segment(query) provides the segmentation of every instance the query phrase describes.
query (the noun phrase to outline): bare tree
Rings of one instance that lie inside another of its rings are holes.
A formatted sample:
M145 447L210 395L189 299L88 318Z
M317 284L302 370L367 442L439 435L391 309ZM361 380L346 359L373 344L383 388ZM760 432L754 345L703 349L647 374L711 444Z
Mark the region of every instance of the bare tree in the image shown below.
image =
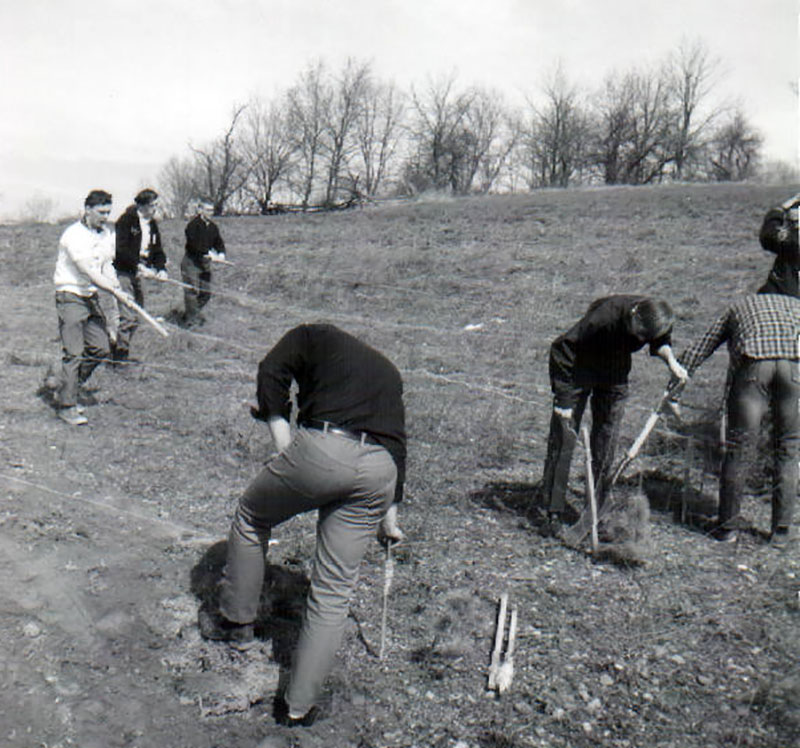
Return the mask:
M606 184L616 184L620 179L624 157L623 150L629 138L632 125L632 93L626 86L626 82L617 75L609 75L605 80L602 91L595 96L594 148L592 158Z
M607 77L602 92L596 96L593 159L607 184L623 183L644 184L659 180L664 176L665 168L672 158L669 147L670 137L669 99L666 74L663 68L639 71L633 70L622 75L613 73Z
M288 117L288 101L284 98L267 104L256 99L250 104L244 125L244 132L241 138L241 152L246 163L247 179L243 186L243 190L256 204L260 213L264 214L268 212L276 186L287 177L293 164L295 144L290 136Z
M531 123L525 139L527 158L531 171L530 182L532 186L550 186L567 187L575 174L582 170L586 156L588 133L587 115L580 104L577 88L568 81L560 64L544 87L545 105L538 109L531 104Z
M485 193L489 191L514 145L515 131L506 127L509 122L507 109L499 92L480 89L473 89L461 123L461 132L456 141L458 147L454 149L451 183L454 191L464 194L470 191L475 186L475 182L480 178L479 191Z
M449 189L456 192L463 191L462 172L465 150L471 147L472 134L465 129L464 122L475 94L472 89L459 93L455 92L455 80L452 76L429 84L427 90L421 94L412 88L412 100L414 116L410 129L414 152L406 169L408 181L415 190L430 187L437 189Z
M207 146L202 148L190 146L202 176L201 186L204 193L214 201L214 215L223 215L227 202L243 187L248 175L245 159L238 148L236 134L237 124L246 108L246 104L234 107L229 125L224 134Z
M403 97L393 84L377 84L370 81L365 92L356 122L356 135L358 143L358 166L356 170L356 176L364 193L371 196L376 195L384 182L391 162L398 148L400 140L404 109Z
M349 159L359 146L355 135L356 123L361 111L370 82L371 72L368 63L358 63L349 58L347 63L332 88L327 120L325 125L327 150L328 173L325 196L325 205L332 205L336 200L340 185L340 179Z
M292 139L292 147L297 155L297 184L296 189L300 196L304 208L308 208L318 177L319 162L325 146L325 130L331 98L330 90L325 80L325 70L322 62L317 62L308 68L301 76L299 82L288 91L289 111L289 129Z
M728 122L724 123L715 131L710 148L709 158L713 177L718 181L741 181L753 175L757 165L763 140L760 134L752 128L742 111L738 108L732 112Z
M671 55L668 63L669 89L672 110L671 141L673 171L675 179L682 179L691 165L699 161L708 131L719 111L708 107L702 111L712 89L718 62L712 59L703 41L683 41L676 52Z
M182 217L186 216L190 202L201 190L201 176L198 171L198 166L194 158L184 158L172 157L162 168L157 179L162 209L170 217Z
M624 167L623 181L630 184L645 184L660 180L664 173L664 167L670 162L672 157L667 146L669 139L669 115L667 82L663 69L629 74L627 84L632 92L632 105L630 123L630 137Z
M19 213L19 221L27 223L45 223L50 221L55 210L56 206L55 200L39 191L38 191L26 200Z
M512 169L512 157L521 139L522 133L518 117L504 106L498 113L499 119L493 142L484 151L478 165L478 169L475 177L477 182L476 189L482 194L486 194L495 187L502 174Z

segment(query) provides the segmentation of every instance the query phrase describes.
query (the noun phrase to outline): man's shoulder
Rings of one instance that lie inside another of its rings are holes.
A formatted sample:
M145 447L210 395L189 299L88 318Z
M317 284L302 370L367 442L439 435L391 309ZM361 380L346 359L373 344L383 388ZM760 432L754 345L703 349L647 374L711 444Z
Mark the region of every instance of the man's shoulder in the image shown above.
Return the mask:
M79 241L89 235L89 231L80 219L69 225L62 233L60 239L60 243L66 243Z
M129 226L135 222L137 225L139 220L135 205L132 205L127 207L125 211L120 215L116 222L116 227Z
M748 294L733 304L729 309L735 314L745 315L764 311L785 312L794 315L800 315L800 298L789 294L773 293L759 293L757 294Z

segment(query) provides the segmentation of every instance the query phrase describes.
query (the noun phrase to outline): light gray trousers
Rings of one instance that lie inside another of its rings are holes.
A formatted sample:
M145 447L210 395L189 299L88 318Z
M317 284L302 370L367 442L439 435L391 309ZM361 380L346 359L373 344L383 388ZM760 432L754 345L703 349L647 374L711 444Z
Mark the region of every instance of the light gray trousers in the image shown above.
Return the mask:
M384 448L316 430L299 428L289 447L271 461L246 490L240 501L229 535L226 567L220 590L220 611L228 620L248 624L256 619L265 572L268 543L272 527L295 515L315 509L319 509L316 549L304 618L285 700L293 712L304 712L314 705L331 667L343 633L350 598L358 577L359 567L369 542L375 538L378 524L393 500L397 473L394 461Z

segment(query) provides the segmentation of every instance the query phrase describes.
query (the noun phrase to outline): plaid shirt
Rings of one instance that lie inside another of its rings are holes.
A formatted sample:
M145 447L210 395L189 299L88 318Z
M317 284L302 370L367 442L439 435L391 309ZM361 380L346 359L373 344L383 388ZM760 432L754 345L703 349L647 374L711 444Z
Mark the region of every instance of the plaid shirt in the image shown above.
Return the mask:
M800 360L800 299L790 296L774 294L748 295L733 305L715 321L705 334L679 356L679 360L687 369L690 376L723 342L727 341L732 368L736 368L746 359L781 359Z

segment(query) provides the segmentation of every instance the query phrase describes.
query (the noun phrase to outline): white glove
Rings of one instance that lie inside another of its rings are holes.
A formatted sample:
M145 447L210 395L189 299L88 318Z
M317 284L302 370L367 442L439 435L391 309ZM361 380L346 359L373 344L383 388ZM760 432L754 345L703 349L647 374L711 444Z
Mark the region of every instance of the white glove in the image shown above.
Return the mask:
M220 257L218 253L214 250L212 249L207 252L209 258L213 261L217 261Z
M138 268L138 276L145 278L152 278L156 275L154 271L149 267L143 263L139 263Z
M163 281L167 280L168 279L168 275L166 269L161 269L156 272L155 276L158 280Z

